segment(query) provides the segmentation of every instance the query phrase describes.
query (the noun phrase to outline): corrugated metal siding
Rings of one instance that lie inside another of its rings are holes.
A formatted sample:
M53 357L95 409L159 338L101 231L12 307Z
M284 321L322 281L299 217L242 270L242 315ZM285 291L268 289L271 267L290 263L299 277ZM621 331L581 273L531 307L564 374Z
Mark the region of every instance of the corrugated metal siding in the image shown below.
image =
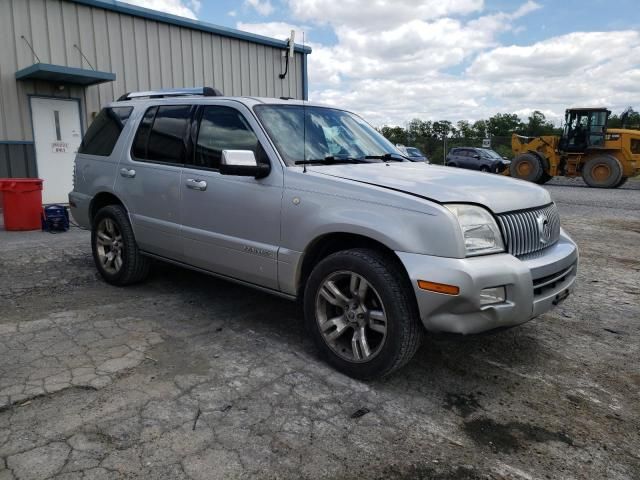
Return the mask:
M35 148L33 144L0 144L0 178L18 178L16 177L32 178L37 176L37 170L35 156Z
M170 87L215 86L228 95L283 96L303 98L302 53L296 53L290 65L288 77L282 81L278 76L284 65L281 49L114 12L61 0L0 0L0 128L0 140L33 140L28 95L32 94L81 99L84 114L83 129L90 121L92 112L126 92L151 88ZM116 81L87 88L68 86L63 90L47 82L15 81L15 72L37 62L22 35L31 43L41 62L91 69L74 44L78 45L95 69L116 73Z

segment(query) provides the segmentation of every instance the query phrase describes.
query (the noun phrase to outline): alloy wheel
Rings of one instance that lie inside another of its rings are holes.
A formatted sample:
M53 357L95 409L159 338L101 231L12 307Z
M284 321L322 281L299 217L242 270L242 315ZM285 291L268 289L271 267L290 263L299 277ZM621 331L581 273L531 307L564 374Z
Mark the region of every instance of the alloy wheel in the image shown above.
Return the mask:
M110 218L103 218L99 223L96 230L96 247L98 258L103 269L108 273L113 274L117 274L123 266L123 247L122 235L116 223Z
M316 320L323 339L333 352L346 361L357 363L370 361L379 354L385 342L387 334L387 318L384 306L378 293L373 287L363 276L351 271L340 271L333 273L324 279L317 293L315 302Z

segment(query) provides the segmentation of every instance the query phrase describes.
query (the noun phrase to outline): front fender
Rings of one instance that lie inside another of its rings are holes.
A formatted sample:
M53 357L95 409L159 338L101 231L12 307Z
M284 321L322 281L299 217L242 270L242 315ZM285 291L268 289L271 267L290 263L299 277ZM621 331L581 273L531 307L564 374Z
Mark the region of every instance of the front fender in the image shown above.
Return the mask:
M317 238L332 233L349 233L367 237L385 245L391 250L464 259L465 251L457 221L448 209L437 203L405 193L353 182L341 182L315 177L313 189L301 184L293 186L289 183L284 189L282 203L282 247L302 253Z

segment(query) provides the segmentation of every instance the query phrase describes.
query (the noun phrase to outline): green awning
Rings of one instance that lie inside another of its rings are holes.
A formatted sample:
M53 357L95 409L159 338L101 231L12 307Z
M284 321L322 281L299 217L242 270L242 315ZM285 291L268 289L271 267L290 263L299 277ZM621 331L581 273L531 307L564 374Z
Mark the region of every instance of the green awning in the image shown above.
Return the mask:
M37 63L16 72L15 76L17 80L41 80L59 83L64 83L88 86L111 81L114 81L116 77L115 73L91 70L50 64Z

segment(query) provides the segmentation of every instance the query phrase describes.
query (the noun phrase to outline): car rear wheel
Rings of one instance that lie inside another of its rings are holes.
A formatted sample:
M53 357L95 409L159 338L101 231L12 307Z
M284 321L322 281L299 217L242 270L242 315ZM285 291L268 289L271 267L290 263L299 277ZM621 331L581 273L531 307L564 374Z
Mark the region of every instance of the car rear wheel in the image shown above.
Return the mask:
M108 283L119 286L127 285L142 281L149 273L150 260L141 254L136 243L133 231L125 209L119 205L110 205L100 209L93 220L92 235L92 251L95 264L100 274Z
M413 357L421 342L423 331L414 296L404 271L391 257L370 249L353 249L332 254L316 265L309 278L304 292L304 308L307 327L322 357L338 370L352 377L367 380L387 375L403 366Z
M599 155L587 160L584 165L582 171L582 176L586 184L591 187L598 188L618 188L623 177L623 171L619 161L614 157L610 155Z

